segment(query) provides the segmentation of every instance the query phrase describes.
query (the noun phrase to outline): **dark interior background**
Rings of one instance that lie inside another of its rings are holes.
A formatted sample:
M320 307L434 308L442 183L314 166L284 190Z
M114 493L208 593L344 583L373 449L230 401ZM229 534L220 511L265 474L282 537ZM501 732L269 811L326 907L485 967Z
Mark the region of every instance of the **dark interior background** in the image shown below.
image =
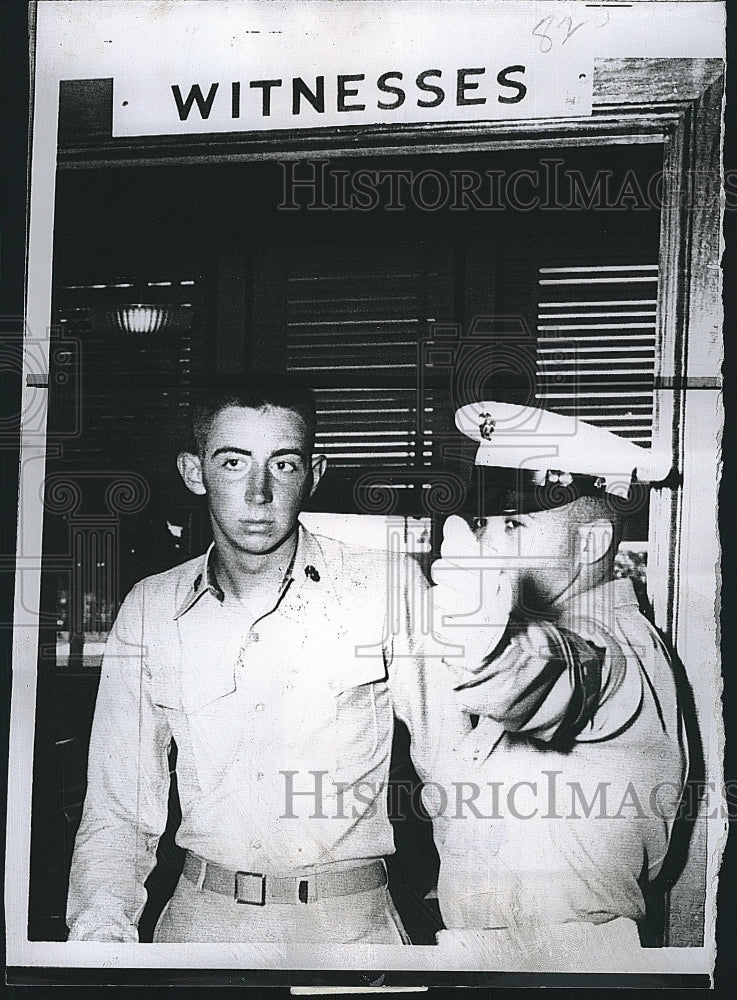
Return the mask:
M393 206L386 190L369 210L308 209L309 196L297 191L298 210L284 210L284 168L278 162L212 164L59 170L54 238L53 315L41 633L34 769L29 937L38 940L63 940L66 878L85 790L86 754L100 665L92 638L104 636L120 602L135 581L202 552L209 540L207 517L179 480L173 459L187 440L191 390L212 373L299 370L318 393L331 469L313 502L314 510L366 513L361 486L371 474L402 486L391 499L396 514L428 517L424 485L467 474L474 448L458 451L452 412L476 393L530 403L554 393L570 376L539 369L540 268L657 267L660 217L634 194L616 204L573 210L563 202L527 210L504 201L500 208ZM589 184L606 173L609 192L619 192L632 174L643 192L663 164L659 145L624 146L330 160L328 172L367 170L438 171L453 185L452 172L497 170L506 179L523 169L543 177L553 159L562 173L576 171ZM434 886L436 860L428 826L396 817L398 854L390 872L395 899L415 943L431 943L438 921L435 904L423 898ZM171 816L140 932L145 940L176 878L182 857L172 841L178 813L173 784ZM123 335L111 320L116 308L133 302L172 306L178 320L157 335ZM652 377L626 369L624 375L597 386L614 407L634 385L652 386ZM477 330L482 358L468 378L457 377L471 328ZM400 729L392 772L397 780L415 781ZM647 539L647 509L633 518L632 538ZM59 633L67 634L67 657L56 655ZM330 181L322 200L336 201ZM434 197L430 179L424 193L429 205ZM520 198L531 196L521 181Z

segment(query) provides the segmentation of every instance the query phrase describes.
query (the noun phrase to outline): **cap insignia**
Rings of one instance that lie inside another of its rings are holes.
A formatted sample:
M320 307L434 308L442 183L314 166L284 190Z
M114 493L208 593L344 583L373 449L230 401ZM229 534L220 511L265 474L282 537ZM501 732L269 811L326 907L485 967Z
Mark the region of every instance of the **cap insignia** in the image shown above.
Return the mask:
M491 439L496 427L496 423L488 412L480 413L479 431L481 438L487 440L491 440Z

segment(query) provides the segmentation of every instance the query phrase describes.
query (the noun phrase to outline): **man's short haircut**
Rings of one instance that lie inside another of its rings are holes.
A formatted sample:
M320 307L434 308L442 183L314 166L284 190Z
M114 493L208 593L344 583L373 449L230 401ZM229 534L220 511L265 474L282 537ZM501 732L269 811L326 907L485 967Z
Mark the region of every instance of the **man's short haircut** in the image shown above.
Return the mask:
M617 505L616 498L610 498L607 494L600 497L582 497L570 504L571 516L574 521L579 524L589 523L600 519L607 520L612 524L613 536L609 552L614 556L622 539L624 515Z
M208 383L199 390L195 398L192 415L192 439L189 444L199 455L203 453L208 434L215 418L222 410L232 406L258 410L268 407L278 407L297 413L305 423L307 451L309 455L314 447L316 427L316 411L314 395L311 389L290 374L268 372L219 378Z

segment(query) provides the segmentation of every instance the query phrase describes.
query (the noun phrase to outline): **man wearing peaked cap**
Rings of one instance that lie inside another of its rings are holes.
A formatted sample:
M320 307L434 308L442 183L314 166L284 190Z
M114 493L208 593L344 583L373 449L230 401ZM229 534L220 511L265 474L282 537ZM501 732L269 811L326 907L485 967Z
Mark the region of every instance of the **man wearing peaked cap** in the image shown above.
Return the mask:
M455 603L443 619L445 636L462 635L470 614L479 618L478 599L496 619L499 642L489 656L480 640L467 642L465 658L455 666L458 709L465 718L465 734L445 753L446 781L477 790L467 811L436 816L435 831L441 862L438 895L445 926L438 943L483 938L485 951L516 967L549 968L552 955L560 968L576 968L586 956L624 953L657 936L647 924L643 890L661 872L685 779L688 753L671 665L659 635L640 612L630 580L613 579L614 558L632 491L667 477L668 463L637 445L581 421L537 408L485 401L459 408L455 424L479 445L463 518L449 518L434 580L454 584Z

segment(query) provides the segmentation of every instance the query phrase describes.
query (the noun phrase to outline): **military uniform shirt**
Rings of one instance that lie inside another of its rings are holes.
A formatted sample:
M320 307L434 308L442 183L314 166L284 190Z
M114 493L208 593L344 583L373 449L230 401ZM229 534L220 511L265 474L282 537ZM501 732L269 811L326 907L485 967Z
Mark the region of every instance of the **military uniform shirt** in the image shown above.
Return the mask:
M314 535L301 527L291 575L274 608L254 624L221 602L206 556L139 582L124 601L106 646L90 745L87 794L70 873L67 919L71 939L137 940L137 923L146 900L144 882L155 864L157 844L166 822L169 780L168 751L173 739L177 748L176 772L182 819L176 839L180 846L231 869L284 876L353 866L394 852L386 795L394 711L407 721L419 759L427 760L428 728L433 725L419 649L409 621L428 588L416 562L408 557L397 559Z
M532 939L541 927L573 921L603 923L623 916L637 921L645 915L641 882L656 877L665 857L687 770L686 744L673 673L661 640L641 613L629 580L614 580L591 589L558 608L556 623L538 622L510 628L506 642L472 676L456 686L459 703L468 712L483 716L475 729L468 714L465 733L440 765L447 781L464 781L481 792L463 814L447 811L436 820L436 840L442 863L438 891L442 914L448 928L504 928Z

